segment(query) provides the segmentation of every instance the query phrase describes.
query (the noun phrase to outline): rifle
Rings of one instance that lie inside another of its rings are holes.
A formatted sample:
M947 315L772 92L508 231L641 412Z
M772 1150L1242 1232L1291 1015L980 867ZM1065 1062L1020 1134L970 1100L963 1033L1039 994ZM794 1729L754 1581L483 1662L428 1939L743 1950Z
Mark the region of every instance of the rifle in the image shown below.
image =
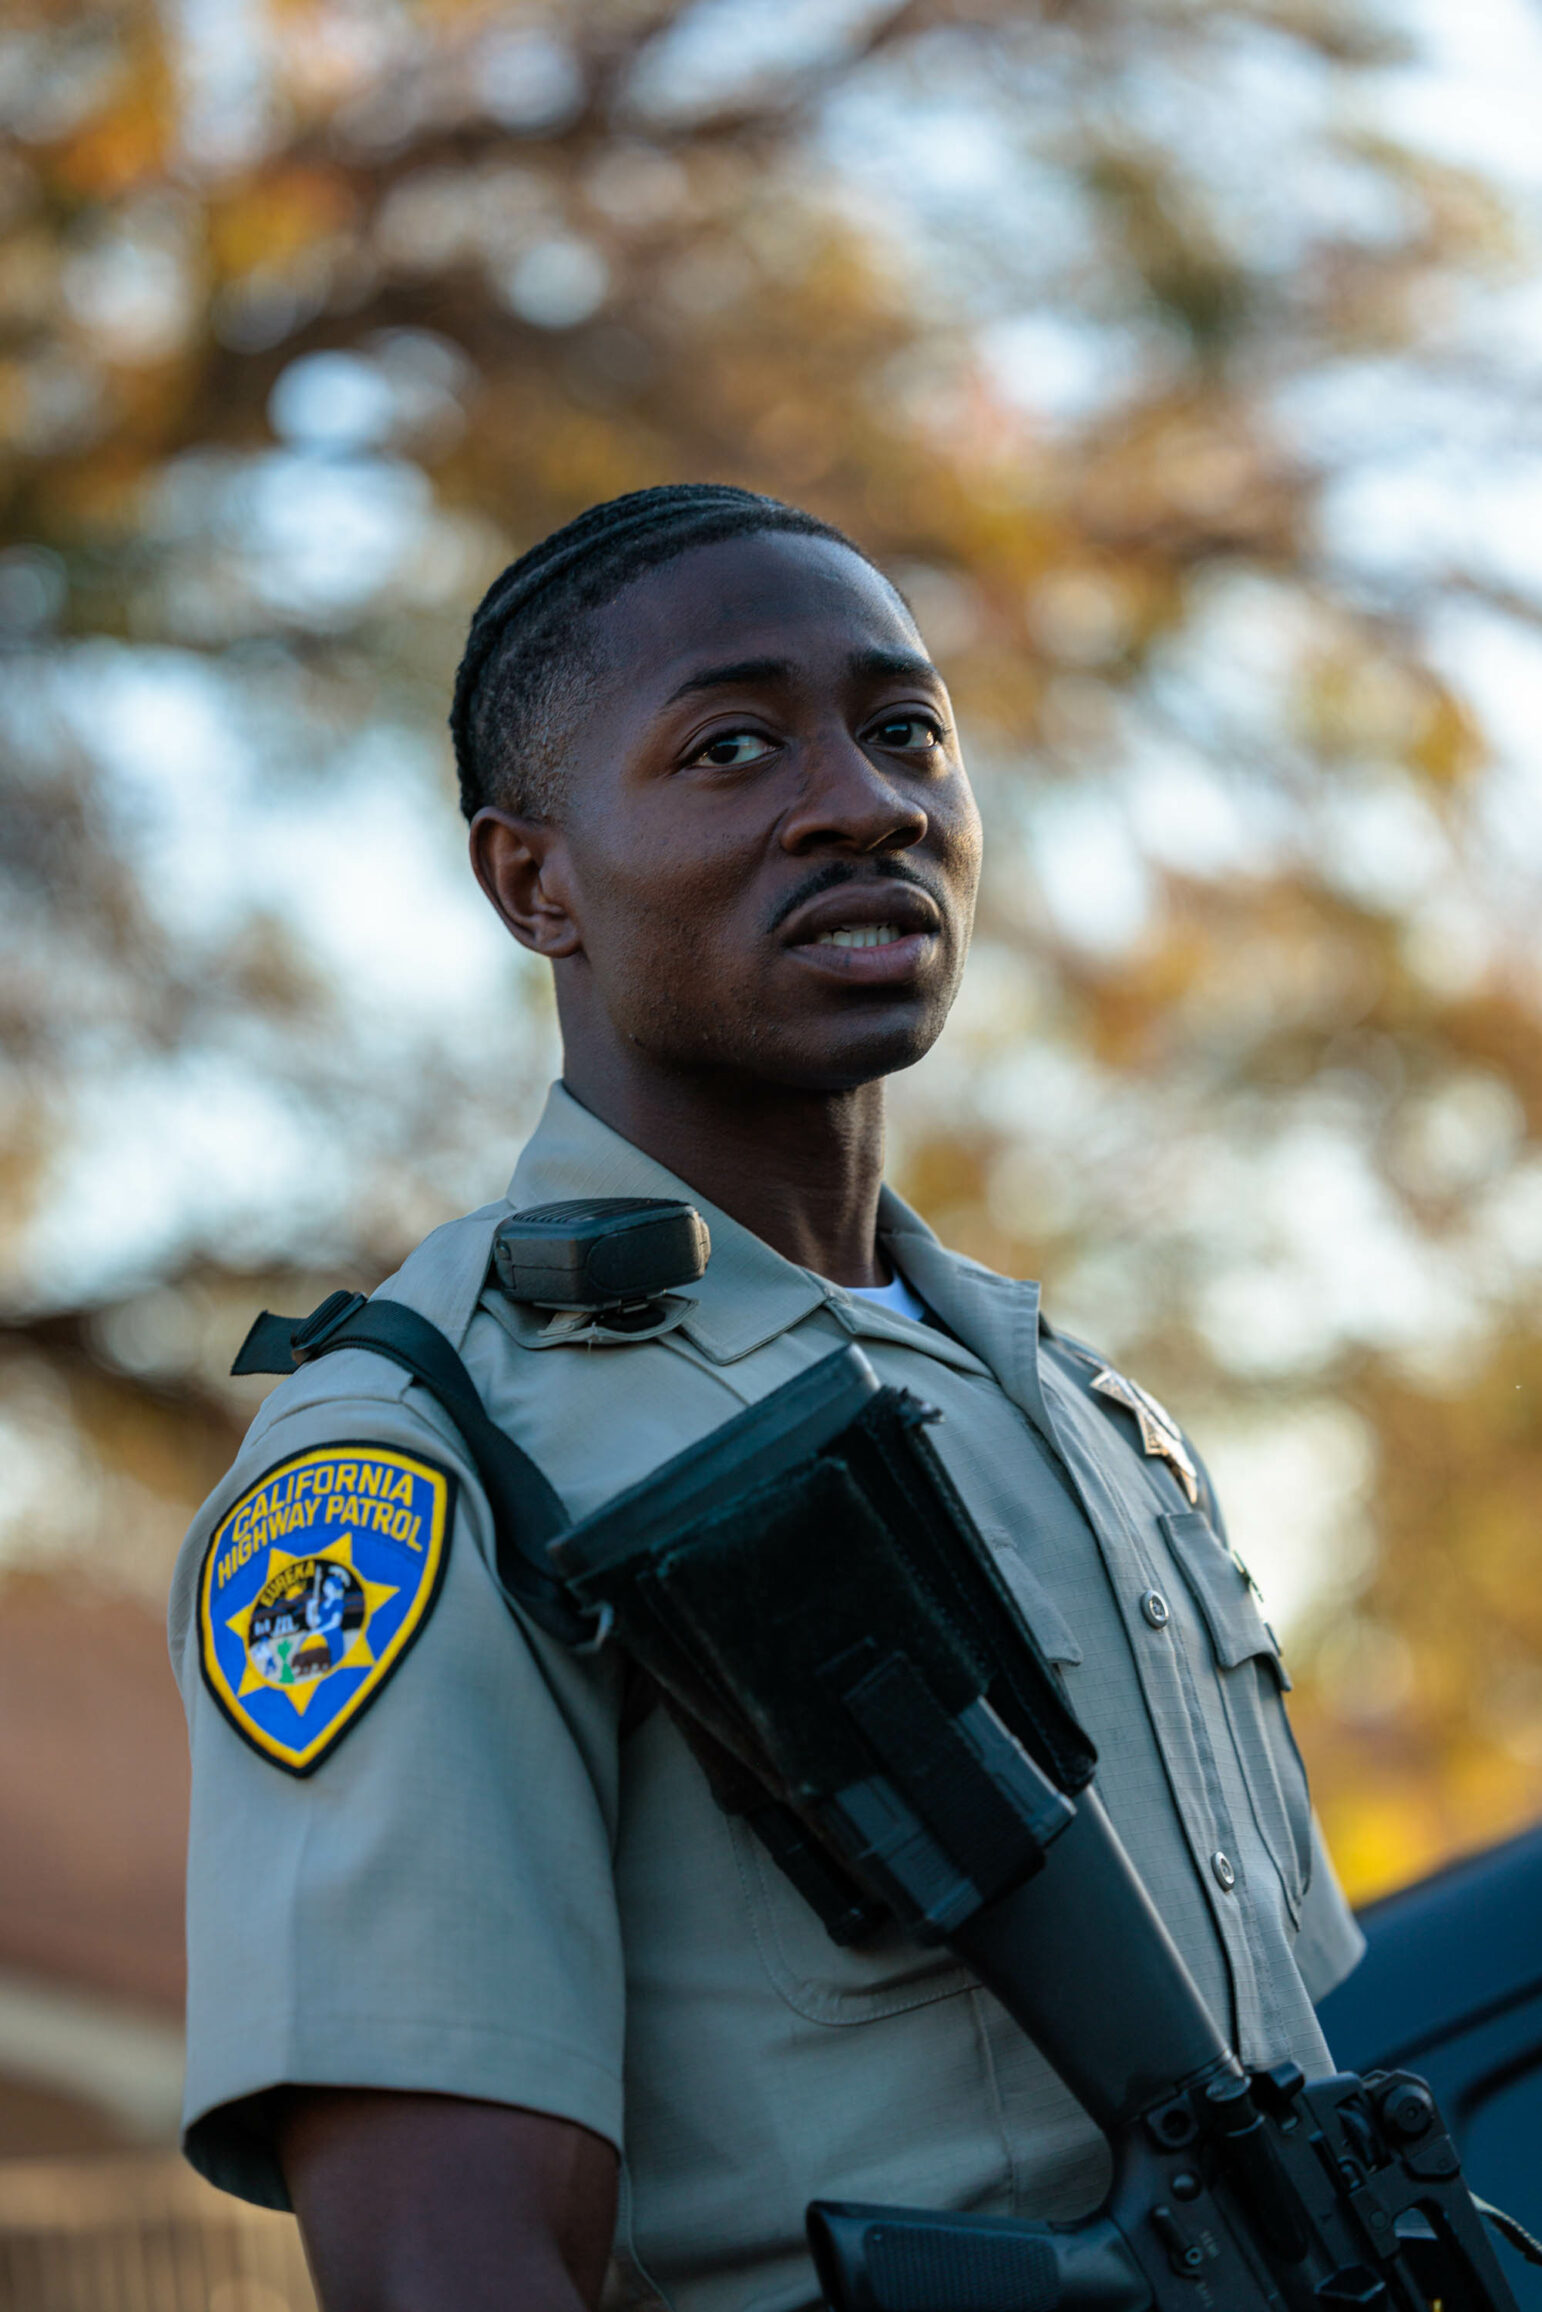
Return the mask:
M839 1939L856 1940L886 1916L957 1953L1027 2032L1112 2144L1114 2181L1102 2209L1078 2223L1047 2223L816 2200L806 2221L820 2282L833 2312L1314 2312L1345 2305L1399 2312L1516 2312L1429 2087L1405 2072L1307 2080L1293 2063L1246 2072L1217 2026L1096 1793L1093 1754L925 1433L933 1410L879 1381L857 1349L842 1348L554 1541L550 1554L601 1639L612 1630L657 1684L727 1807L745 1813Z
M833 2202L812 2203L807 2228L821 2283L833 2312L1235 2312L1359 2305L1400 2312L1512 2312L1514 2300L1461 2176L1459 2158L1427 2084L1405 2072L1306 2079L1294 2063L1247 2074L1218 2033L1161 1921L1138 1919L1145 1897L1114 1829L1090 1790L1077 1801L1077 1818L1030 1885L978 1914L952 1942L1040 2047L1111 2142L1115 2177L1102 2209L1079 2223L1047 2224Z

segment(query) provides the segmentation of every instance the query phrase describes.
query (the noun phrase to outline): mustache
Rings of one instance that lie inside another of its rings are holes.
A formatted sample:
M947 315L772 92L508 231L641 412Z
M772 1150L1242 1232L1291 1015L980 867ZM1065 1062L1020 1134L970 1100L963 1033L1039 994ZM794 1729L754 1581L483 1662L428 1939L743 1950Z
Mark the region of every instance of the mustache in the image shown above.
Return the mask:
M888 880L906 883L924 892L933 901L945 921L947 913L941 893L930 880L901 858L890 856L878 856L861 869L849 862L831 861L812 871L778 902L767 923L767 933L775 932L794 911L826 891L843 885Z

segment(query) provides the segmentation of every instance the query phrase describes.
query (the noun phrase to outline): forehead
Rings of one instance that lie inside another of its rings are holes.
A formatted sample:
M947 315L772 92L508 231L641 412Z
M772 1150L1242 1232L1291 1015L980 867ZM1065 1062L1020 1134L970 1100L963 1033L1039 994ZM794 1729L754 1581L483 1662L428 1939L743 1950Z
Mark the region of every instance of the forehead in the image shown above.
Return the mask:
M894 588L854 551L830 539L767 531L696 547L635 579L596 615L596 636L607 669L639 683L639 699L666 696L696 663L725 658L782 658L815 671L823 661L844 665L855 650L871 647L915 651L919 639L912 619Z

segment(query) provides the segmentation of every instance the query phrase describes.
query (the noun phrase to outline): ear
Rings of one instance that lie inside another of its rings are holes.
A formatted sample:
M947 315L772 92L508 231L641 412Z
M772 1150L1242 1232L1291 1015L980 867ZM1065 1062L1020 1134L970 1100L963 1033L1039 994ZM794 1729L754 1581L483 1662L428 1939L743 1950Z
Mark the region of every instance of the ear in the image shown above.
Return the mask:
M478 882L504 924L523 946L554 961L581 949L581 933L568 907L572 873L562 829L548 821L521 818L491 806L477 812L470 829L470 857Z

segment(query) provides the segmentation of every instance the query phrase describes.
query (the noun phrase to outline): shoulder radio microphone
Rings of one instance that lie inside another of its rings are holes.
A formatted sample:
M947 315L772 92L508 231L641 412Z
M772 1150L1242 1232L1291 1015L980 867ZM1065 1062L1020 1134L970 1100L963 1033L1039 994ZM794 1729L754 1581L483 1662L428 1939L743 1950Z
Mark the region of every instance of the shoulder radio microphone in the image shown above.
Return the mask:
M697 1281L705 1271L711 1250L709 1231L696 1209L681 1200L649 1198L564 1200L515 1213L498 1226L492 1248L493 1270L501 1290L514 1302L561 1310L612 1312L643 1306Z

